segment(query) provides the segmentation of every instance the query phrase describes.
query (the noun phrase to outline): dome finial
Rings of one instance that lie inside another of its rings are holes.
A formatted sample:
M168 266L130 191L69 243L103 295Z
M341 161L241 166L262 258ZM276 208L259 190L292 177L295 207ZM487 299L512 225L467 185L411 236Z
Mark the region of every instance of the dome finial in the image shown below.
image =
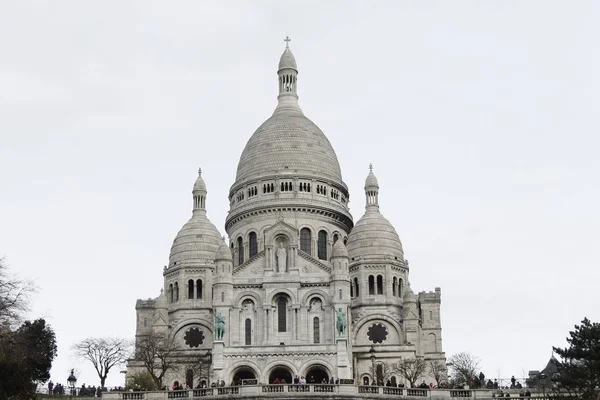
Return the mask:
M373 165L369 163L369 173L366 179L365 183L366 205L367 209L371 208L371 205L378 209L378 195L379 187L377 179L373 172Z
M287 37L283 40L286 42L286 49L289 49L289 42L292 40L288 37L290 36L285 36Z
M193 197L193 211L205 210L206 204L206 198L207 192L206 185L202 177L202 171L200 167L198 170L198 176L196 180L192 191Z

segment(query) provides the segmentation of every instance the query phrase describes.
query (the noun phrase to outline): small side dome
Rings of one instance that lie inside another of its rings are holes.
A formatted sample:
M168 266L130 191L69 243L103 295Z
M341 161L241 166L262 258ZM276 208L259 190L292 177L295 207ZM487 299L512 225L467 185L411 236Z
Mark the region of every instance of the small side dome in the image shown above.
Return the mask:
M371 209L363 215L352 230L348 238L347 245L349 256L353 259L363 258L368 259L392 257L400 261L404 260L402 244L396 231L390 222L376 209Z
M229 261L233 262L233 258L231 252L231 251L225 242L224 236L222 244L219 247L216 254L215 260L217 261L222 260Z
M205 213L194 213L192 217L181 229L174 240L171 250L169 260L169 267L184 265L189 266L204 264L209 260L214 260L214 256L222 241L220 233L211 221L207 218Z
M343 241L338 239L333 246L331 258L342 257L348 258L349 257L348 252L345 245L344 246Z
M287 69L292 69L298 71L297 64L294 56L289 47L286 47L280 59L278 67L278 70Z

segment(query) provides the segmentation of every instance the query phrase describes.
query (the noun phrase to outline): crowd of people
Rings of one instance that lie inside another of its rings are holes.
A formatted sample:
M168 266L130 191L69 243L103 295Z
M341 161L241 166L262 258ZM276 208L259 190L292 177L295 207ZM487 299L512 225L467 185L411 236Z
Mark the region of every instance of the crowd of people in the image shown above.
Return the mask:
M47 386L48 390L48 394L58 395L73 394L77 395L81 397L102 397L102 389L99 385L98 387L92 386L86 387L85 383L79 389L75 389L65 388L65 386L59 383L55 385L50 379ZM71 393L72 390L77 393Z

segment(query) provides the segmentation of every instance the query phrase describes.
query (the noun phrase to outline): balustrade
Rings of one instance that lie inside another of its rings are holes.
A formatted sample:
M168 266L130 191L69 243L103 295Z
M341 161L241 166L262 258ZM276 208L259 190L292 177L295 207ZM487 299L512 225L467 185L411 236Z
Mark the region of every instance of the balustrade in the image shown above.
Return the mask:
M211 388L205 388L203 389L194 389L193 392L193 398L201 397L212 396L213 394L213 389Z
M451 390L450 393L450 397L459 397L468 398L472 397L472 395L471 390Z
M385 398L426 398L439 398L492 399L494 391L490 390L437 389L406 388L382 386L357 386L350 384L341 385L325 384L274 384L272 385L253 385L214 387L176 391L134 392L104 392L102 397L106 400L134 400L189 399L250 398L257 398L264 394L293 393L294 398L308 398L317 393L319 397L338 396L350 399L361 395L378 396ZM535 392L531 397L540 400L548 397ZM513 398L518 398L513 393Z
M378 394L379 392L379 387L377 386L359 386L358 388L358 392L361 393Z
M263 386L262 387L262 392L265 393L277 393L284 392L285 385L265 385Z
M122 400L142 400L146 399L145 393L143 392L130 392L128 393L122 393Z
M383 394L393 395L402 396L404 395L403 391L404 389L396 387L384 387L383 390Z
M427 389L407 389L407 396L412 397L427 397L427 395L429 390Z

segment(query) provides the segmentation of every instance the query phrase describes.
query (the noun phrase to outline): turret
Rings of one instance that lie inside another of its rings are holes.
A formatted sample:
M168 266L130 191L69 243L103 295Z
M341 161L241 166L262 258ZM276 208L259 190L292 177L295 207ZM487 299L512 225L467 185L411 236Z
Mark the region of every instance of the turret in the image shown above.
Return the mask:
M233 306L233 280L232 276L233 268L233 260L231 252L223 236L223 240L216 253L215 258L215 263L213 291L213 315L218 315L219 313L227 319L230 319L230 311ZM226 342L229 340L227 329L222 340Z

